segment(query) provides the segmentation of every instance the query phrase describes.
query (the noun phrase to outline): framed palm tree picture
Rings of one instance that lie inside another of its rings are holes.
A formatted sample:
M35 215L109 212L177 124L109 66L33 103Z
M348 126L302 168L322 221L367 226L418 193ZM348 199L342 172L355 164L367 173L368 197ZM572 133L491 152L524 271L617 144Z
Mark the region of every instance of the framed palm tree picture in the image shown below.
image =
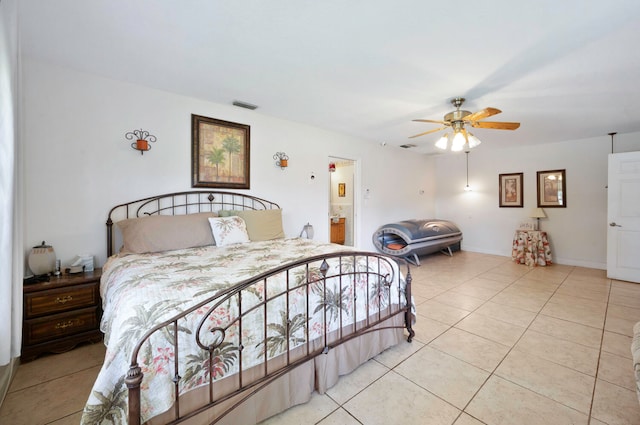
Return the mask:
M192 187L225 188L250 189L250 126L192 114Z

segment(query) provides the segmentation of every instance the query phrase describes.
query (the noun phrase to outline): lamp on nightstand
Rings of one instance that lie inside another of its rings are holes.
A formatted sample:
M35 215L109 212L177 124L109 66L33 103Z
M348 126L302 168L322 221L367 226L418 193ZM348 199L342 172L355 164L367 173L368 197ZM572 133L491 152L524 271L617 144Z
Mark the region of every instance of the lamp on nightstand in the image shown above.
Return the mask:
M546 218L546 214L542 208L534 208L531 213L530 216L531 218L535 218L537 219L536 226L536 230L540 230L540 227L539 222L540 218Z
M30 252L28 258L28 266L32 273L37 276L45 275L56 270L56 255L52 246L45 243L43 240L41 245L34 246Z
M300 237L304 237L302 236L304 235L306 239L313 239L314 235L314 230L312 225L309 224L311 223L307 223L303 228L300 234Z

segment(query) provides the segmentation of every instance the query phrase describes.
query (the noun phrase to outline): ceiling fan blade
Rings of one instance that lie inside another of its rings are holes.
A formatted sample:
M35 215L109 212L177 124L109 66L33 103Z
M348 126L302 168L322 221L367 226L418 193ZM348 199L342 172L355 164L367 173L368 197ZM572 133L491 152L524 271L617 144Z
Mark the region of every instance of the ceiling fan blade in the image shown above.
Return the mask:
M501 113L502 111L496 108L493 108L489 107L471 114L463 118L464 121L476 121Z
M436 120L420 119L416 119L411 121L418 122L437 123L439 124L448 125L449 123L445 121Z
M415 136L411 136L408 138L414 138L428 134L440 131L444 129L446 129L446 127L442 127L437 129L427 131L419 134L413 135Z
M515 130L520 127L520 123L512 122L481 122L483 121L477 122L475 121L471 123L472 127L477 128L499 129L504 130Z

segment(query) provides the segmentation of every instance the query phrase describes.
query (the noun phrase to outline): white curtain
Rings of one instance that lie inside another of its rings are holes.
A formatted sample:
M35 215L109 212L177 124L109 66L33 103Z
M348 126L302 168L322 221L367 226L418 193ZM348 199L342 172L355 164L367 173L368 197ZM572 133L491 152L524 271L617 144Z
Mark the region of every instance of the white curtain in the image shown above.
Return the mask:
M0 366L8 364L12 358L20 356L22 309L22 282L24 270L24 261L22 211L22 164L18 131L19 127L18 112L19 97L18 92L19 83L18 28L18 11L17 0L1 0L0 5Z

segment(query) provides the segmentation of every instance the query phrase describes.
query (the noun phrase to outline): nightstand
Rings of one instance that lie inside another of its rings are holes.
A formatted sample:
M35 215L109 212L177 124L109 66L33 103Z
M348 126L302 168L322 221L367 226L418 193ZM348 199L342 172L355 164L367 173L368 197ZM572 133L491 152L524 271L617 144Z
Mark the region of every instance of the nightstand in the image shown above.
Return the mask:
M99 328L101 315L101 302L99 288L102 270L98 268L91 272L51 276L50 281L23 285L23 331L21 361L26 362L34 359L39 355L46 352L59 353L73 349L78 343L86 341L97 342L102 341L102 334Z

